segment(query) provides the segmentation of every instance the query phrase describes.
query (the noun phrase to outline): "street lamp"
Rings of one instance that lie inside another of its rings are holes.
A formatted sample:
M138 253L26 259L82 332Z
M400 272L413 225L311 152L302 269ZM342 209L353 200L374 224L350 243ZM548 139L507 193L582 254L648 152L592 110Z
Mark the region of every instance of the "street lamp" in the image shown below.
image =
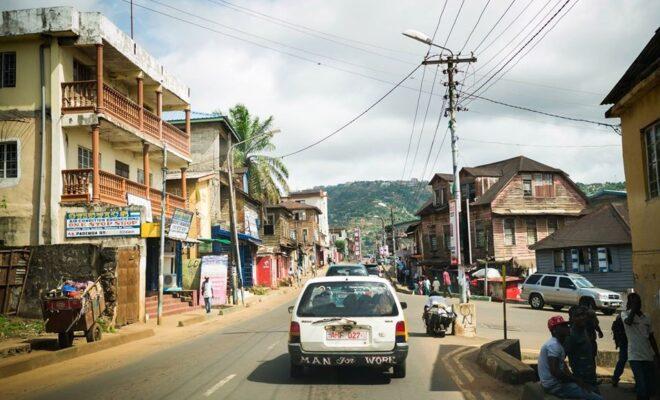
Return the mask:
M394 258L396 262L396 238L394 224L394 216L393 212L394 208L393 206L389 206L386 204L382 202L378 202L377 205L381 207L388 208L389 208L390 212L391 225L392 237L392 253L394 257Z
M433 43L431 38L427 35L419 31L413 29L409 29L401 33L405 36L428 45L431 46L436 47L449 52L453 57L453 52L449 49L445 47Z

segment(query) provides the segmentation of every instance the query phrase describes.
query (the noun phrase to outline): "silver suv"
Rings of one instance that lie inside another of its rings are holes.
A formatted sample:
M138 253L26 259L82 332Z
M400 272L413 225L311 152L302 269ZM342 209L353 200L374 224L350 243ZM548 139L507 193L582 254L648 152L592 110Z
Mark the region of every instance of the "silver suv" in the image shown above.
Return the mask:
M592 283L579 274L569 273L535 273L527 278L522 287L521 297L529 302L530 306L535 309L542 309L546 304L559 311L565 306L577 305L581 298L585 298L594 309L599 309L606 315L612 315L622 304L621 295L615 292L594 287Z

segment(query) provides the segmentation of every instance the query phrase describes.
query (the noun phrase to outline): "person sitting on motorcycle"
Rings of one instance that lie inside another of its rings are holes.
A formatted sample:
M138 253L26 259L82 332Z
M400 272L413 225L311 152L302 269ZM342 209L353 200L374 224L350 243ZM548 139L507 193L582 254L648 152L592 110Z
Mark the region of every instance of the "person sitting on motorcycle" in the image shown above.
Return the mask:
M431 292L424 307L423 319L426 321L428 314L428 310L435 304L446 304L446 299L439 293L435 291Z

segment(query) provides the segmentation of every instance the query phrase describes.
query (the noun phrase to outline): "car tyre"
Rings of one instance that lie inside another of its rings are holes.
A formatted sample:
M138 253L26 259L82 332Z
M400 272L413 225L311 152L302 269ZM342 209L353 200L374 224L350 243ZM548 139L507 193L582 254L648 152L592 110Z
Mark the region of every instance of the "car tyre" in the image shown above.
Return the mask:
M395 365L393 368L393 377L396 378L405 378L406 374L406 362L404 361Z
M562 310L564 306L560 305L552 305L552 309L556 311L558 311Z
M530 306L534 309L535 309L539 310L544 308L545 303L543 299L540 295L535 293L530 296L529 301Z
M615 309L603 309L601 310L604 315L609 316L613 315L616 311Z
M295 379L300 378L304 375L303 374L304 367L300 365L296 365L292 363L291 362L290 369L290 377Z

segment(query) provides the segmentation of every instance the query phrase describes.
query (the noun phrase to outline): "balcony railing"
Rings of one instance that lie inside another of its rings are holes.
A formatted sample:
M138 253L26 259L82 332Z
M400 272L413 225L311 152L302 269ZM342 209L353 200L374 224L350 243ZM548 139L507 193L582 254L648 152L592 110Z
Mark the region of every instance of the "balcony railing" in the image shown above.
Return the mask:
M120 206L128 206L126 194L132 194L146 199L146 186L117 175L104 171L100 171L100 200L102 203ZM92 185L93 169L71 169L62 171L63 183L63 192L61 198L62 203L73 204L89 203L92 198ZM174 194L166 193L166 215L171 217L175 208L180 208L185 209L185 199ZM152 207L152 212L156 215L160 214L162 207L161 203L162 192L155 189L150 189L149 197Z
M103 88L103 112L111 115L156 140L161 140L169 146L187 156L190 156L189 134L162 120L162 138L160 134L161 118L145 109L142 110L143 116L142 128L140 124L140 106L118 91L104 83ZM62 112L67 113L95 111L97 105L96 80L89 81L78 81L62 83Z

